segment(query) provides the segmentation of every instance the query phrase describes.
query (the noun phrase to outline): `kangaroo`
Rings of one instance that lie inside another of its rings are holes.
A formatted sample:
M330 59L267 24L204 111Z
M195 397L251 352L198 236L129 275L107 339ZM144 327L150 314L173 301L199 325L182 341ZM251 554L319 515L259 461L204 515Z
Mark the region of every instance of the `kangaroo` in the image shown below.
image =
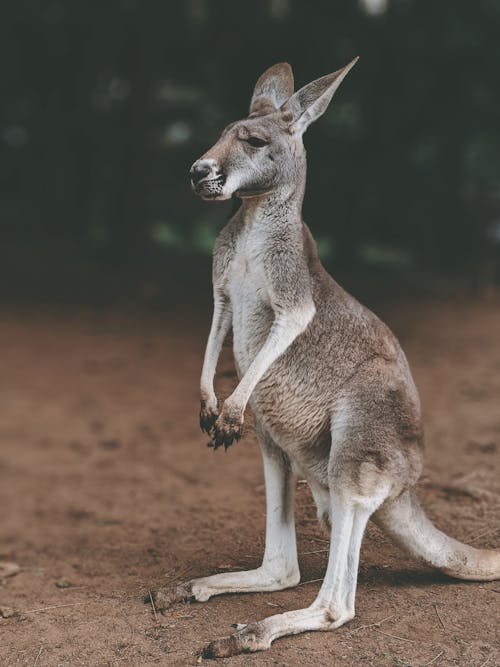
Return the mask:
M190 172L193 191L204 200L241 199L241 206L216 239L213 261L214 312L201 375L201 429L210 435L213 448L226 447L241 438L245 406L251 404L263 458L266 495L266 539L262 566L249 571L217 574L159 590L153 597L159 610L179 601L205 601L216 594L273 591L296 586L300 581L293 512L294 482L297 474L308 481L320 519L332 531L326 574L316 599L306 608L277 614L255 623L236 626L236 633L208 644L204 657L224 657L267 649L276 638L307 631L334 630L355 616L355 596L360 548L366 524L371 519L413 556L455 578L481 581L500 578L500 551L477 549L459 542L437 529L426 516L413 489L422 470L423 438L419 397L405 356L393 333L375 315L343 290L322 267L312 235L300 216L305 187L306 157L302 136L307 127L326 111L329 101L357 59L340 70L316 80L294 93L292 69L286 62L272 66L258 80L251 100L249 116L226 127L217 143L193 164ZM229 327L233 327L234 357L240 383L220 407L213 386L218 357Z

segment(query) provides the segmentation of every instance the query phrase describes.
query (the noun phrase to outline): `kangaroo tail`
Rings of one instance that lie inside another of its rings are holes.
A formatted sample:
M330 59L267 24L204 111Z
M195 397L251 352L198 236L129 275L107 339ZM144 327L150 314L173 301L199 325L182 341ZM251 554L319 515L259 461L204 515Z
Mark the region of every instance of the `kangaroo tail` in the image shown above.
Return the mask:
M435 527L426 515L420 504L414 491L406 491L397 498L386 502L373 517L374 522L397 544L413 556L448 575L460 579L482 581L500 579L500 550L478 549L464 544L447 535Z

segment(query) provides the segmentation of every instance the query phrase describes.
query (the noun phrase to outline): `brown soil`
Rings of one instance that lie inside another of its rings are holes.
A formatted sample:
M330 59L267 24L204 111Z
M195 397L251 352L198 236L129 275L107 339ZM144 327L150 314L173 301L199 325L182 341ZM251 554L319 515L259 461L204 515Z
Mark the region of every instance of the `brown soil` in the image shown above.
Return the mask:
M1 529L0 562L17 562L21 571L3 579L0 591L0 657L0 665L56 666L195 665L204 643L231 632L230 623L252 621L279 611L306 606L314 597L325 569L327 542L315 519L309 490L299 483L297 524L302 582L296 589L277 593L218 597L202 604L181 605L158 617L142 601L144 593L162 584L211 573L258 566L263 549L264 507L263 484L259 452L250 426L244 439L226 454L207 449L198 427L198 380L208 321L204 315L98 312L94 310L4 310L0 320L1 379L0 472ZM430 516L447 532L477 546L500 546L500 300L428 298L381 308L406 348L423 400L427 432L427 469L419 491ZM413 562L370 525L363 545L355 620L333 633L309 633L277 641L269 652L227 659L226 665L418 665L492 667L500 664L497 630L500 607L500 582L469 583L450 580ZM227 350L218 383L226 395L234 381Z

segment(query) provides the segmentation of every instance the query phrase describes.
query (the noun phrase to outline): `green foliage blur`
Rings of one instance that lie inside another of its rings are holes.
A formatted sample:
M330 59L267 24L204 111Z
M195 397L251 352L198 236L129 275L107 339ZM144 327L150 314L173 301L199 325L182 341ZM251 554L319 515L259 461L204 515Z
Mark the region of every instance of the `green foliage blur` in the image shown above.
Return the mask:
M255 0L105 0L20 0L2 4L0 26L0 223L3 255L12 255L14 249L102 257L127 263L193 258L209 256L215 236L235 204L203 204L189 191L188 168L217 138L224 125L246 114L253 84L265 67L284 59L293 65L297 87L340 67L357 55L362 57L339 90L327 114L310 129L305 139L310 161L304 217L318 239L322 255L339 264L355 266L361 263L453 267L478 262L500 239L500 0Z

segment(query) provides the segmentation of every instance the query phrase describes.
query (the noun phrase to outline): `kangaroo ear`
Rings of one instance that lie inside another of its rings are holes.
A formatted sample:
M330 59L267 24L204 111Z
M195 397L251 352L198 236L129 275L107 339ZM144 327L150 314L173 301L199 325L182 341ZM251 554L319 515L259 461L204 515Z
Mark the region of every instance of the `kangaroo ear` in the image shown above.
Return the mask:
M355 57L349 64L333 73L320 78L310 83L299 90L282 105L281 110L292 115L291 128L293 132L298 132L303 133L309 125L324 113L337 89L351 68L352 68L359 58Z
M259 78L255 86L250 106L249 114L253 116L262 115L278 110L293 94L294 88L294 80L291 66L287 63L279 63L266 70Z

